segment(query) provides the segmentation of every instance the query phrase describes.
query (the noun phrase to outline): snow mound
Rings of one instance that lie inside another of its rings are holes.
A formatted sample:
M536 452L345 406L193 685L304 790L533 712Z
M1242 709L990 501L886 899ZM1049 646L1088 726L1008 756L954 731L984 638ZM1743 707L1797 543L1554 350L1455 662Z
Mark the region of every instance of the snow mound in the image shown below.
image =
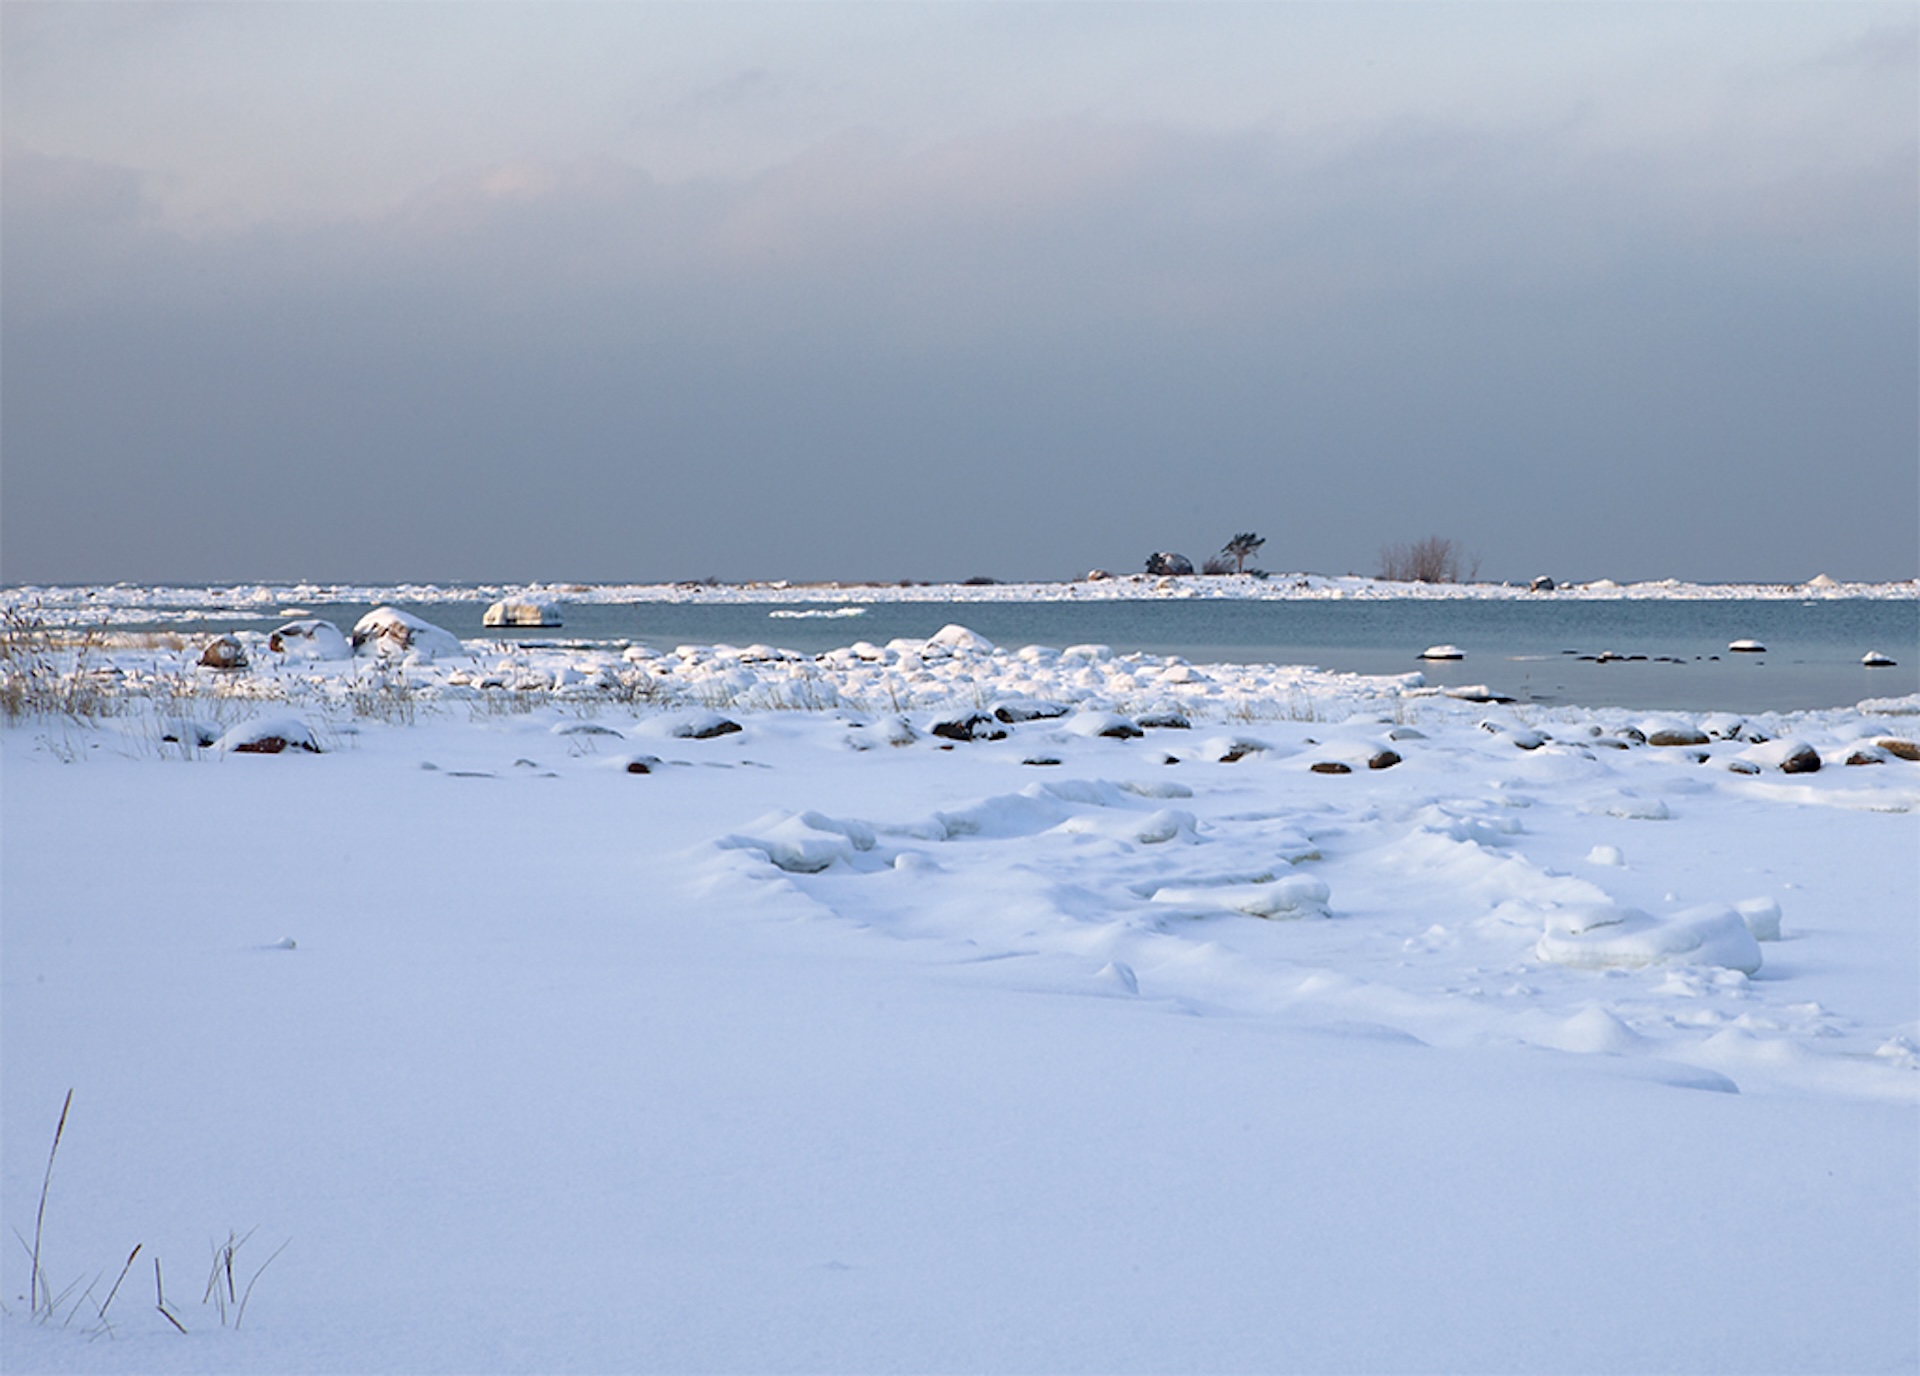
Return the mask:
M1693 908L1662 920L1639 910L1608 905L1563 909L1549 914L1535 952L1540 960L1583 969L1640 968L1655 965L1698 965L1722 967L1750 975L1761 968L1762 958L1757 941L1740 914L1728 907L1713 905Z
M872 828L861 822L830 818L817 812L769 814L742 834L730 836L720 841L721 848L760 851L777 869L796 874L816 874L839 862L851 861L856 853L874 850L876 839Z

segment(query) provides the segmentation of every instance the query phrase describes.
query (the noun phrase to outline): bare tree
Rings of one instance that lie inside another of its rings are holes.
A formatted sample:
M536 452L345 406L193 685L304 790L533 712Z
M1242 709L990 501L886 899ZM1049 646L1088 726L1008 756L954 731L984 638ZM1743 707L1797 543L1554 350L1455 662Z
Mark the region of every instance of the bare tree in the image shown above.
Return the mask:
M1235 573L1243 573L1246 560L1254 555L1265 542L1263 538L1252 532L1235 534L1230 541L1222 548L1222 554L1235 559Z
M1444 537L1432 536L1412 543L1386 546L1381 550L1379 575L1383 580L1433 583L1461 583L1462 550L1455 541ZM1477 576L1480 561L1474 556L1467 571L1468 581Z

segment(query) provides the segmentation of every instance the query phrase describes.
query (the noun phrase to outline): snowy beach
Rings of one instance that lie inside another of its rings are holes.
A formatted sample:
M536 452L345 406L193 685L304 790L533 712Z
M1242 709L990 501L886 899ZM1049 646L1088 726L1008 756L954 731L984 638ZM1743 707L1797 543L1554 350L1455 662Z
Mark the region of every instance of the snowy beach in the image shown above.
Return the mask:
M37 1315L25 1247L4 1268L8 1370L674 1370L1899 1371L1914 1367L1919 1286L1920 697L1763 715L1526 707L1424 680L988 642L967 629L804 656L767 646L594 649L463 640L393 615L362 626L242 634L230 670L140 637L80 648L49 632L13 643L9 683L30 695L0 737L4 767L4 1216L30 1240L62 1097L74 1094L47 1196L40 1264L59 1305ZM254 1229L234 1258L241 1287L267 1259L239 1327L201 1296L216 1245ZM143 1249L104 1317L98 1312L133 1245Z

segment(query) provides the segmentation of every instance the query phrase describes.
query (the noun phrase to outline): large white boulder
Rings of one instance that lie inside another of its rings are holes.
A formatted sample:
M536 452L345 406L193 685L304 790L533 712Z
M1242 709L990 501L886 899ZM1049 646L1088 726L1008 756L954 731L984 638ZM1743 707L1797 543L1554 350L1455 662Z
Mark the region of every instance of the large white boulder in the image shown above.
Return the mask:
M352 658L352 648L346 636L331 622L320 619L303 619L286 623L271 633L268 646L272 651L296 659L335 660Z
M403 655L429 661L439 656L464 654L464 648L458 638L444 629L392 607L381 607L369 612L355 623L352 634L352 648L356 653L365 652L383 655Z

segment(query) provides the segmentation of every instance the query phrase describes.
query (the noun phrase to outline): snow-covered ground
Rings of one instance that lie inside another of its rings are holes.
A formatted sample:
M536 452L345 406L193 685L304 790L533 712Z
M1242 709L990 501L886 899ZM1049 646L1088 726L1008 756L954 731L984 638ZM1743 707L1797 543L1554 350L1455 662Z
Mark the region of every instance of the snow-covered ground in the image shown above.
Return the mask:
M766 647L604 651L370 637L358 657L323 632L237 638L246 670L199 668L139 637L102 647L16 646L10 681L28 700L0 737L3 1221L31 1242L55 1119L74 1090L40 1229L56 1317L32 1312L30 1247L9 1244L0 1330L7 1370L1913 1371L1920 1351L1920 697L1765 717L1510 707L1397 679L991 644L954 627L934 638L798 658ZM228 1315L201 1300L215 1246L248 1230ZM155 1255L184 1336L155 1309ZM133 1245L143 1248L102 1322L98 1310ZM236 1299L269 1256L237 1330ZM269 603L337 600L274 588Z
M1782 600L1913 599L1920 596L1920 579L1886 583L1843 583L1822 575L1794 584L1701 584L1672 579L1622 584L1609 579L1557 584L1550 593L1511 583L1426 584L1303 573L1162 577L1130 573L1091 580L975 584L798 582L623 584L538 583L520 584L362 584L301 582L195 586L100 585L14 586L0 591L0 607L30 608L56 624L109 625L166 620L169 613L254 612L264 618L301 604L416 604L512 598L551 603L608 604L865 604L1180 600L1464 600Z

